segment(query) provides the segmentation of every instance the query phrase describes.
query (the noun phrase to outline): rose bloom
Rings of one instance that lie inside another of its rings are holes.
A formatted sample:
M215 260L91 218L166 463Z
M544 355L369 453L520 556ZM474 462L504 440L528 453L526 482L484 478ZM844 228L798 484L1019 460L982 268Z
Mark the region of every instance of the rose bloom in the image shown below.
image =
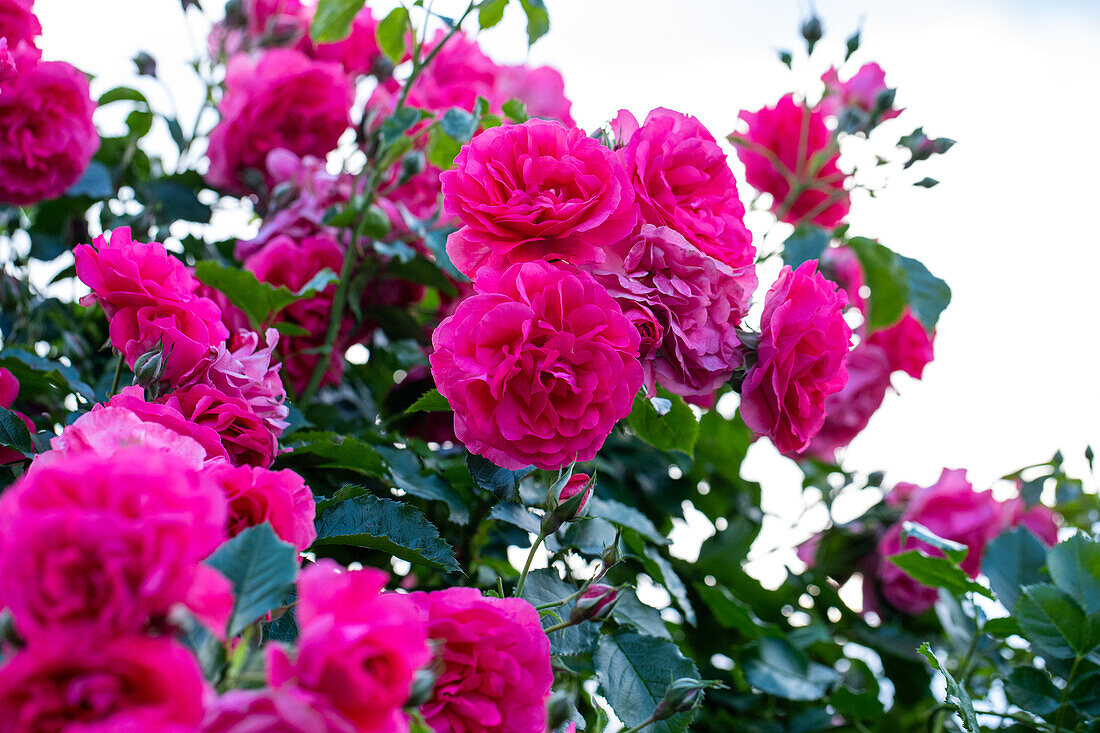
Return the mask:
M281 364L276 361L273 365L274 353L280 338L277 329L269 328L265 333L266 344L261 348L259 333L245 329L239 330L232 335L229 341L220 345L208 368L202 374L200 382L246 402L255 414L261 418L276 437L280 436L288 424L286 419L290 409L284 404L286 395L279 373Z
M708 396L729 379L742 360L737 328L746 312L757 281L753 263L735 269L701 251L673 229L645 224L637 232L609 249L605 263L593 267L597 279L620 304L624 312L639 328L642 346L642 363L650 391L655 380L672 393L689 396Z
M287 686L279 689L230 690L209 703L201 728L201 733L356 733L356 727L333 708L325 697Z
M455 168L441 174L445 215L458 217L464 226L449 236L446 249L457 269L472 278L484 267L501 270L514 263L546 259L561 259L576 265L603 262L605 248L631 233L637 221L634 193L625 170L612 152L577 128L568 128L556 122L532 120L520 125L510 125L485 130L464 147L455 160Z
M194 438L176 431L160 423L144 419L127 407L100 404L83 414L50 441L51 450L36 457L33 465L37 467L68 458L73 453L89 451L103 457L110 457L121 451L135 447L148 451L170 454L194 469L201 469L208 458L205 448Z
M861 343L850 351L846 363L848 381L841 390L827 396L825 403L826 418L823 427L812 439L807 450L810 455L824 462L835 463L837 450L846 446L866 427L870 419L880 406L890 385L890 364L885 352L874 344Z
M18 395L19 387L19 380L8 370L0 367L0 407L11 408ZM11 448L0 446L0 465L24 460L23 454ZM25 415L17 411L13 412L22 420L32 435L36 430L32 421Z
M244 262L244 268L251 272L261 281L298 291L322 270L327 268L336 273L341 272L344 254L343 246L328 233L321 233L298 240L283 236L276 236ZM281 312L279 319L302 327L312 335L281 338L278 350L283 363L283 374L299 393L306 388L319 355L312 352L322 346L327 329L337 283L330 283L322 292L310 298L295 302ZM347 339L341 338L334 350L322 385L339 383L343 371L342 346ZM350 331L351 319L347 319L341 330L345 335Z
M866 316L867 312L866 299L861 295L860 290L866 283L865 277L862 266L854 250L846 246L827 247L822 254L820 261L820 270L827 277L840 285L847 295L849 304L857 309Z
M849 193L844 188L845 174L838 169L839 150L828 156L816 170L809 170L811 160L834 144L823 113L817 109L808 109L789 94L780 99L774 107L764 107L756 112L742 111L738 117L748 125L745 134L733 133L729 139L737 145L738 155L745 167L747 182L757 190L772 195L772 210L778 218L789 223L813 223L826 228L836 227L847 215L850 207ZM794 182L803 188L792 200L790 196Z
M410 596L383 592L388 575L371 567L347 572L332 560L322 560L304 570L299 578L297 620L300 633L297 656L293 664L278 644L269 646L268 675L272 686L297 688L319 694L360 730L375 733L404 733L409 727L402 709L409 695L415 672L430 660L426 625Z
M919 614L932 607L939 596L937 589L920 584L888 560L889 556L902 552L901 539L902 524L907 520L919 523L941 537L966 545L969 551L960 567L974 578L980 569L985 546L1005 528L1003 507L989 491L976 492L966 477L966 471L945 469L936 484L926 488L917 488L910 484L902 485L903 511L900 520L879 540L877 582L880 595L893 607L908 614ZM942 552L912 537L906 541L904 551L919 549L930 555L942 556Z
M82 306L98 302L110 318L122 307L155 305L168 301L187 301L193 296L199 284L179 259L170 254L164 245L158 242L133 242L130 227L121 227L111 232L109 239L105 236L96 237L91 244L79 244L74 249L75 267L78 278L93 292L81 299Z
M1058 542L1058 526L1057 515L1049 508L1041 504L1036 504L1028 508L1023 498L1018 496L1002 503L1004 514L1004 527L1024 526L1050 548Z
M879 346L888 355L891 371L903 371L916 379L921 379L924 367L934 359L933 343L935 334L928 332L920 321L916 319L910 308L906 307L899 321L890 327L872 333L869 338L869 343Z
M159 351L161 363L158 380L172 385L180 384L198 376L209 367L229 333L222 321L220 309L214 302L206 298L197 296L186 300L165 300L155 305L123 307L110 316L109 331L112 345L123 354L130 370L136 370L138 359L152 351Z
M205 452L207 461L227 460L229 456L218 433L214 428L191 421L175 406L158 402L146 402L143 388L136 386L125 387L107 402L93 407L91 413L107 408L118 407L132 412L143 421L161 425L178 434L191 439L200 444ZM67 440L66 436L73 427L80 423L81 417L62 433L62 440ZM91 443L91 439L85 439L85 443Z
M161 624L174 604L195 602L203 607L218 605L223 594L231 607L230 584L211 568L199 563L225 539L226 501L219 487L176 457L133 446L106 457L82 451L32 470L0 497L0 605L10 609L18 632L32 643L42 638L48 644L57 636L102 640Z
M277 449L277 441L274 433L243 399L226 394L211 386L202 384L195 384L175 391L166 398L166 404L197 425L209 427L218 433L231 462L236 465L269 466L274 459Z
M498 96L502 103L514 98L524 103L528 116L546 119L555 119L571 127L575 125L571 113L571 102L566 96L564 90L564 81L559 71L549 66L532 67L524 65L500 67L497 82Z
M0 669L0 731L7 733L121 733L125 731L153 731L157 733L184 733L195 728L202 720L205 682L197 662L189 649L167 638L122 637L105 644L70 644L48 639L24 648L6 659Z
M878 101L881 94L890 91L885 82L885 73L877 63L866 63L847 81L841 82L836 68L832 67L822 75L821 79L825 86L825 91L819 108L825 115L834 117L839 115L843 109L849 108L870 116L878 109ZM878 121L896 118L904 109L893 109L892 105L878 114Z
M254 180L262 179L266 154L279 147L297 154L323 157L336 146L338 139L350 123L349 109L353 100L352 84L338 64L311 60L297 50L275 49L264 52L257 60L240 54L229 61L226 80L226 91L219 107L222 119L210 134L208 152L211 164L206 179L213 185L231 192L241 193L255 188Z
M0 35L5 36L13 48L24 42L31 46L35 45L38 37L42 32L42 26L33 11L34 0L0 0Z
M738 196L736 182L726 160L726 156L713 137L696 118L663 108L652 110L640 127L629 112L621 110L616 122L621 135L619 155L631 179L644 221L676 230L700 250L735 269L753 264L755 254L751 234L744 225L745 209Z
M0 84L14 79L18 74L18 70L15 59L9 48L8 42L6 37L0 37Z
M761 320L761 331L756 363L749 371L742 386L740 412L747 426L756 434L768 436L781 453L803 452L825 423L827 397L843 388L848 378L845 364L852 332L842 316L847 301L843 291L816 271L817 261L811 260L801 264L796 271L785 266L766 296Z
M527 601L516 598L499 599L483 596L476 588L451 588L439 591L410 594L418 603L429 626L429 636L442 642L437 651L437 664L442 665L430 700L420 707L429 728L438 731L478 731L482 733L544 733L547 724L546 701L550 694L553 678L549 655L549 642L541 626L538 612Z
M316 507L312 492L299 475L288 469L274 471L259 467L237 466L222 463L210 466L206 472L208 477L224 491L228 504L228 533L231 538L249 527L268 522L277 536L303 552L316 538L315 520Z
M18 43L10 33L21 32L18 27L8 31L0 15L0 28L13 46L11 50L17 70L17 76L4 82L0 98L0 202L22 206L58 197L81 178L101 142L92 120L96 104L91 100L87 76L71 65L62 61L39 62L40 51L25 43ZM0 6L9 5L13 0L0 0ZM20 13L23 2L14 7Z
M500 275L484 271L475 283L477 294L467 299L434 331L430 363L438 388L455 411L455 434L471 452L482 455L497 465L514 470L531 464L550 471L574 461L591 461L618 420L628 415L644 377L637 358L640 335L612 298L589 274L564 265L533 262L515 265Z

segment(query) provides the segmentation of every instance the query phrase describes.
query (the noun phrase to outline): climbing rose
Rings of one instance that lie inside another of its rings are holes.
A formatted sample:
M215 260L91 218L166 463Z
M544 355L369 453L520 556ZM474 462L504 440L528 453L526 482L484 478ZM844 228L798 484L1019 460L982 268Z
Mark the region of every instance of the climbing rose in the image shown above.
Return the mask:
M197 425L208 427L217 432L224 448L230 459L235 465L269 466L274 459L277 448L276 436L271 429L251 408L243 399L226 394L215 388L204 384L195 384L173 392L166 400L166 404Z
M169 639L132 636L114 640L107 644L73 644L47 639L23 649L6 659L0 669L0 730L13 733L123 733L127 731L149 731L157 733L184 733L195 730L203 715L204 680L198 664L190 650Z
M904 110L892 108L892 98L886 107L880 109L880 97L891 91L885 84L885 73L877 63L866 63L847 81L841 82L836 68L832 67L822 75L821 79L825 86L825 93L818 108L827 116L837 117L845 108L855 110L868 118L876 115L878 121L896 118ZM882 102L888 101L883 97Z
M278 147L297 154L323 157L335 147L339 138L350 123L349 110L353 100L353 86L338 64L311 60L297 50L274 49L264 52L257 60L241 54L229 60L226 79L226 91L219 107L222 119L210 134L208 152L211 164L206 178L212 185L237 193L254 190L263 177L266 155Z
M0 0L0 35L5 36L13 49L24 42L33 47L42 32L42 26L33 11L34 0Z
M625 145L618 152L630 177L645 222L674 229L700 250L733 268L747 267L753 263L755 254L751 234L743 223L745 209L739 198L735 179L727 163L725 154L705 127L694 117L663 108L652 110L640 127L627 110L620 111L617 123L635 132L616 142Z
M9 48L7 38L5 37L0 37L0 84L12 80L18 75L18 71L15 59Z
M574 461L591 461L618 420L628 415L644 376L637 358L640 335L608 293L590 275L566 265L532 262L514 265L501 274L483 271L475 283L477 293L460 303L455 312L435 330L430 361L437 386L455 411L455 433L470 451L513 471L531 464L550 471Z
M11 609L17 630L33 644L38 639L49 645L59 634L72 639L106 639L161 624L173 605L180 603L231 603L228 582L212 569L199 563L225 539L226 501L218 487L177 457L136 447L117 451L109 458L81 451L31 471L0 497L0 605Z
M147 402L142 387L130 386L124 388L107 402L92 408L92 413L106 408L119 407L131 411L143 421L159 424L178 434L192 439L201 445L205 452L207 461L226 460L228 456L219 434L213 427L198 424L188 419L176 406L155 402ZM68 430L62 433L63 441ZM74 425L80 422L79 418Z
M130 227L121 227L113 231L109 237L103 236L96 237L91 244L80 244L74 248L76 275L93 292L81 300L82 306L98 302L109 318L122 308L129 306L149 306L172 300L185 302L191 298L199 284L179 259L171 255L163 244L158 242L133 242Z
M298 582L299 600L296 610L300 635L294 663L277 644L269 647L268 679L273 686L297 688L321 695L360 730L375 733L403 733L409 729L402 708L408 698L415 672L430 660L426 625L410 596L382 592L388 576L384 572L371 568L347 572L331 560L322 560L303 571Z
M740 411L746 425L758 435L767 435L781 452L802 452L825 423L825 403L827 396L840 390L848 380L845 364L852 332L842 317L847 296L815 270L818 262L811 260L801 264L796 271L785 266L767 294L761 318L761 331L756 363L749 371L743 383Z
M290 687L276 689L248 690L231 690L218 697L208 705L201 729L201 733L356 733L355 726L334 709L324 697Z
M827 396L825 403L826 418L823 427L811 440L807 452L822 461L831 463L835 461L837 450L847 445L862 431L881 404L890 385L890 368L889 361L884 351L875 345L862 343L851 350L846 361L848 380L842 389Z
M170 454L195 469L201 469L208 456L204 447L192 437L152 420L146 420L127 407L101 404L83 414L63 430L61 434L51 439L51 450L36 457L34 464L36 468L63 459L76 452L89 451L103 457L110 457L122 450L140 446L143 450ZM139 392L141 388L130 388Z
M839 152L832 152L821 161L815 160L833 144L832 134L826 126L824 113L816 109L808 109L788 94L780 99L774 107L764 107L756 112L742 111L738 117L748 125L744 134L734 133L729 137L737 146L738 155L746 169L746 180L753 187L772 196L772 211L782 220L789 223L813 223L823 227L835 227L848 213L851 201L843 183L847 176L838 169ZM788 201L793 185L798 185L801 191Z
M37 49L17 41L10 31L3 24L4 18L0 15L0 33L8 38L18 74L4 82L0 95L0 198L0 203L26 205L60 196L83 175L101 142L91 117L96 106L91 99L87 77L72 65L60 61L40 62ZM10 0L0 0L0 12L10 8Z
M109 331L112 345L123 354L130 369L138 371L138 360L153 351L159 353L158 381L173 385L182 383L201 375L209 366L229 334L221 319L221 312L217 305L208 298L195 296L186 300L166 300L154 305L123 307L110 316Z
M757 281L753 264L735 269L698 249L673 229L645 224L634 234L608 249L606 262L592 268L597 279L619 303L625 315L639 326L646 383L652 391L654 380L673 393L692 396L709 395L729 379L742 360L737 328L746 312Z
M571 102L565 95L563 78L558 70L548 66L534 67L522 65L500 67L497 82L499 98L502 103L514 98L524 103L527 114L531 117L559 120L569 127L575 124L571 116Z
M866 281L861 263L854 250L846 246L830 247L825 249L820 260L820 269L823 274L840 285L847 295L849 305L857 309L866 317L867 313L866 300L860 292Z
M1035 504L1029 508L1021 495L1003 502L1004 512L1004 527L1024 526L1034 534L1050 548L1057 543L1058 527L1057 515L1049 508L1041 504Z
M441 642L437 652L437 662L441 667L431 699L420 708L430 728L437 731L479 731L483 733L544 733L546 726L546 704L553 680L549 654L549 642L541 626L538 612L525 600L514 598L501 599L484 596L475 588L451 588L429 593L412 593L429 625L429 636Z
M8 370L0 367L0 407L11 408L18 394L19 388L19 380ZM12 448L0 447L0 465L24 460L23 454ZM31 434L35 433L34 423L25 415L16 411L15 415L22 420Z
M266 344L261 349L259 333L244 328L233 334L228 342L221 344L209 366L203 373L200 381L226 394L240 399L247 403L255 414L261 418L276 437L280 436L287 425L288 408L285 404L285 389L279 375L280 366L273 353L280 339L277 329L271 328L265 332Z
M484 267L502 270L514 263L558 258L576 265L603 262L605 248L626 236L637 223L634 193L623 166L612 152L577 128L568 128L557 122L531 120L521 125L509 125L486 130L464 146L456 159L455 168L441 174L445 214L458 217L464 226L449 236L446 250L458 269L472 278Z
M274 471L259 467L235 466L223 463L211 465L206 474L223 490L228 503L228 533L231 538L247 528L268 522L279 537L302 551L312 544L317 535L314 523L316 508L312 493L299 475L288 469Z
M888 357L891 371L903 371L915 379L921 379L924 367L934 359L933 347L934 331L931 335L914 315L911 309L907 307L898 322L887 328L872 333L869 338L869 342L882 348Z

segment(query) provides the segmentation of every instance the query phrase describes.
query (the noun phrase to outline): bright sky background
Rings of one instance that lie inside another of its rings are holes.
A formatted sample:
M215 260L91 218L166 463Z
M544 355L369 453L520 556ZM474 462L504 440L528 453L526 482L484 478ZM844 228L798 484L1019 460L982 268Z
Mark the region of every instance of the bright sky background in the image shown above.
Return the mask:
M1100 147L1096 142L1100 109L1100 4L1088 0L1037 2L1021 0L890 2L823 0L817 5L827 31L812 64L790 73L776 60L775 48L802 49L797 29L807 3L716 0L548 0L552 31L529 53L531 62L555 64L563 73L576 120L590 130L625 106L641 117L654 106L668 107L698 116L720 140L733 129L739 111L772 103L787 91L811 89L828 64L842 60L844 39L863 21L863 46L853 62L879 61L906 112L881 132L896 137L922 124L928 134L959 141L947 155L917 170L942 182L930 191L899 184L875 200L855 198L850 218L853 233L874 237L899 252L919 259L951 285L955 299L940 321L935 360L921 382L895 376L896 389L847 453L846 466L863 471L887 469L889 481L934 482L942 467L966 467L978 488L1024 465L1046 460L1060 447L1076 469L1088 441L1100 449L1100 237L1095 219L1100 207ZM183 110L194 110L199 90L186 64L195 52L183 24L178 0L37 0L46 58L65 59L98 76L95 92L131 80L131 57L140 49L153 53ZM753 448L747 470L764 484L765 509L788 517L799 504L799 471L762 441ZM527 59L521 13L515 2L501 25L482 36L482 45L500 62ZM775 519L767 534L778 542L801 540L813 522L788 535L784 521ZM437 11L461 13L462 0L436 0ZM394 3L375 0L378 18ZM214 13L219 0L202 0ZM780 553L764 564L790 558ZM740 182L742 169L730 155Z

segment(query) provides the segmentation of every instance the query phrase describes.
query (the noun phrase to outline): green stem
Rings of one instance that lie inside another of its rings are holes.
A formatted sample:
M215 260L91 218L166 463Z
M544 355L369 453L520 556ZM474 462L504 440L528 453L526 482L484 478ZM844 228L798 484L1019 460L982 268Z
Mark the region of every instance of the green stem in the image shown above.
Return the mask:
M652 723L657 722L657 719L651 715L648 719L644 721L639 725L624 729L618 733L636 733Z
M428 54L423 61L419 61L419 50L414 51L413 64L413 69L403 87L395 108L395 112L404 107L411 89L423 69L428 66L442 48L459 29L466 18L477 6L477 2L470 2L463 14L454 24L446 35Z
M513 594L514 597L520 597L528 574L535 555L547 535L540 531L527 557L522 571Z
M548 634L576 625L567 620L553 625L548 627L544 630L546 634Z
M113 396L118 393L124 362L123 355L119 353L116 363L115 369L109 396Z
M1079 666L1082 660L1082 656L1076 656L1066 681L1060 698L1059 705L1054 721L1055 731L1062 731L1062 721L1072 684Z

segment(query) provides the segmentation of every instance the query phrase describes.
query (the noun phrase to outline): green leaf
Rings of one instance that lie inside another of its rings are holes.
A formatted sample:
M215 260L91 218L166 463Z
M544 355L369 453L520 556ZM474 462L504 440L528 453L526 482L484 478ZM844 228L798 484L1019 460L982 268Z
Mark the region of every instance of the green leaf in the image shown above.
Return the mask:
M203 283L225 294L230 301L244 312L254 327L258 328L281 310L298 301L312 297L326 288L337 279L332 270L325 268L297 291L292 291L284 286L276 287L260 281L250 271L224 266L209 259L198 263L195 269L195 275Z
M451 411L451 408L446 398L436 389L431 389L414 402L406 411L407 414L419 412L436 412Z
M1022 587L1042 582L1044 578L1040 571L1046 559L1046 549L1038 539L1024 527L1017 527L1000 535L989 544L985 552L982 565L982 572L986 575L997 598L1010 613L1014 612Z
M390 149L415 125L423 118L421 112L413 108L405 107L396 111L385 119L380 126L380 154Z
M1017 621L1013 616L989 619L985 622L982 628L983 632L998 638L1003 639L1013 635L1022 635L1022 632Z
M1060 705L1060 693L1051 680L1047 672L1030 666L1014 668L1005 683L1005 692L1009 700L1015 705L1029 712L1042 716L1054 712Z
M925 177L918 181L914 185L918 187L927 188L931 188L938 185L939 181L933 178Z
M1100 643L1100 636L1097 632L1097 624L1092 622L1070 594L1059 588L1049 584L1038 584L1025 587L1016 607L1016 618L1025 637L1056 657L1065 658L1082 657L1086 655Z
M641 554L643 565L647 573L667 590L683 614L685 622L694 626L696 622L696 615L688 597L686 587L670 562L666 559L653 547L645 547Z
M310 27L310 38L317 43L332 43L346 39L350 35L352 21L365 4L365 0L319 0Z
M671 635L663 619L659 610L640 601L633 590L624 590L613 610L613 616L619 623L632 625L640 632L647 635L671 640Z
M949 305L952 295L951 290L947 283L931 274L922 263L914 259L897 255L898 261L906 274L907 280L909 305L918 321L930 332L934 329L943 310Z
M966 545L938 536L930 530L917 522L907 521L902 523L901 542L901 547L905 548L909 537L921 541L943 552L946 557L956 564L961 563L967 556L969 549Z
M25 389L37 393L53 390L63 393L73 392L89 403L97 401L92 388L80 379L79 373L72 367L37 355L20 348L11 348L0 351L0 366L10 370L20 383L21 391ZM52 397L61 397L56 394Z
M376 446L376 450L387 463L389 480L398 488L413 496L424 499L445 502L449 511L448 520L456 524L465 525L469 520L469 511L468 504L453 486L439 476L433 473L424 474L419 460L412 451L399 449L389 446Z
M717 585L709 586L703 583L696 583L694 587L696 591L707 605L718 623L724 627L736 630L748 639L755 639L760 637L765 630L744 603L732 595L726 588Z
M312 335L310 331L299 325L286 322L275 323L273 327L282 335L290 337L294 337L307 336Z
M300 461L319 468L342 469L381 479L386 475L382 457L373 446L359 439L330 432L314 431L296 432L287 447L291 450L279 456L280 463Z
M432 127L429 133L428 143L426 151L427 158L430 164L442 170L448 170L453 167L454 161L461 149L461 144L456 140L444 132L442 128L437 125Z
M504 115L510 120L517 123L525 123L529 118L525 105L521 100L513 98L503 103L501 110Z
M193 187L177 180L161 179L149 183L142 187L142 192L145 199L157 212L164 219L169 221L182 220L200 223L209 223L212 216L211 208L200 201Z
M538 533L541 525L540 518L523 505L510 502L501 502L493 506L490 514L490 518L510 524L530 533Z
M378 25L376 29L376 38L379 47L388 58L396 64L401 62L405 54L406 48L406 34L410 26L409 12L403 7L398 7L391 11Z
M461 572L460 567L449 544L441 538L436 527L430 523L418 509L402 502L361 494L324 511L317 520L318 537L313 546L339 545L361 547L387 553L411 563L449 572Z
M665 451L678 450L692 457L699 430L699 425L692 410L680 396L671 394L658 386L658 397L649 399L639 394L636 398L628 420L630 426L641 439L659 449ZM667 405L668 409L658 412L658 406L663 408Z
M144 94L137 90L130 87L120 86L111 89L101 95L97 101L97 107L101 107L119 101L131 101L140 103L148 107L148 101Z
M478 127L478 116L458 107L454 107L447 110L439 120L439 127L448 136L461 143L468 142L477 131Z
M294 546L279 539L267 522L246 529L224 544L205 562L219 571L233 583L234 603L227 630L229 637L236 636L249 625L279 605L292 588L298 572L299 564L298 553Z
M538 606L558 601L575 593L577 588L558 577L557 571L552 569L539 569L530 572L525 583L521 597L533 605ZM551 653L559 655L573 655L590 653L596 642L599 635L599 625L592 623L582 623L548 635L550 640ZM568 618L575 605L575 601L571 601L552 609L552 613L546 613L541 620L544 628Z
M828 246L831 239L831 233L821 228L810 226L802 226L794 231L783 244L783 262L794 269L806 261L819 259Z
M964 729L970 733L981 733L977 721L972 702L968 693L960 687L954 678L940 662L931 649L928 643L924 641L918 650L928 661L931 667L940 672L945 676L948 694L956 699L954 704L963 720Z
M12 448L27 457L32 455L34 451L29 430L19 415L4 407L0 407L0 447Z
M1078 534L1050 549L1046 558L1047 566L1054 585L1071 595L1079 606L1090 616L1100 611L1100 545L1082 534Z
M697 678L699 673L693 662L683 656L678 646L673 642L627 630L620 629L612 634L601 636L593 661L599 683L605 697L619 719L629 726L636 726L646 721L665 694L672 681L684 677ZM692 718L692 713L681 713L645 727L646 733L682 733L687 730Z
M110 171L104 164L98 161L92 161L85 170L80 179L75 182L64 194L70 197L86 197L96 199L105 199L114 195L115 190Z
M549 28L549 16L544 4L543 0L520 0L521 5L527 17L527 25L528 47L532 46L536 41L548 32Z
M746 663L744 669L745 675L750 684L766 693L786 699L804 701L817 700L825 696L830 686L837 681L837 675L832 669L816 663L812 663L797 649L785 640L777 638L763 638L758 642L757 654Z
M478 20L479 26L482 30L490 28L499 23L502 17L509 0L482 0L478 9Z
M480 487L501 499L517 503L522 503L519 493L519 482L532 471L534 467L530 467L516 471L512 471L498 466L481 456L472 453L467 455L466 463L474 482Z
M640 511L632 507L613 500L594 495L590 501L588 516L601 518L620 528L632 530L651 542L660 545L667 545L669 541L654 525L652 521Z
M986 588L972 579L955 563L944 557L930 556L919 550L912 550L888 557L889 561L905 571L908 575L922 584L945 589L955 595L961 595L967 592L972 592L992 598L992 593Z
M1080 678L1073 686L1070 691L1068 701L1081 713L1086 716L1093 717L1100 716L1100 672L1094 671Z
M897 255L890 249L870 239L862 237L853 237L847 241L857 255L864 270L870 290L870 296L868 300L868 325L872 331L888 327L899 320L909 299L908 276Z

